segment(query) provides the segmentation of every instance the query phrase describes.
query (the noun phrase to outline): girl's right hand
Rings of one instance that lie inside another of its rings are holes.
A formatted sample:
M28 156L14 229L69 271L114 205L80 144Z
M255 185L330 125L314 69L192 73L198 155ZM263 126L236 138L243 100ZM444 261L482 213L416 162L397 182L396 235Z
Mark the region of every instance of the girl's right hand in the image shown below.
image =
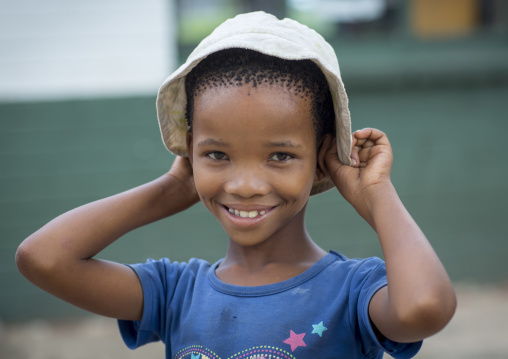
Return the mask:
M177 156L172 164L171 168L167 174L168 175L179 181L182 186L189 207L196 203L200 200L194 184L193 172L192 167L188 158L186 157Z

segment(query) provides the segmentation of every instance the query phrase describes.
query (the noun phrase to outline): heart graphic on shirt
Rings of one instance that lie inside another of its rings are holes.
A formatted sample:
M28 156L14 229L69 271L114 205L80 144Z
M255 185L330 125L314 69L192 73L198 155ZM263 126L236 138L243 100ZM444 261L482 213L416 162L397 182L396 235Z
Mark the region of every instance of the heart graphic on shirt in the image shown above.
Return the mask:
M244 350L226 359L296 359L293 355L288 352L278 348L267 346L259 346ZM198 345L194 345L183 349L175 355L175 359L221 359L221 357L215 353Z

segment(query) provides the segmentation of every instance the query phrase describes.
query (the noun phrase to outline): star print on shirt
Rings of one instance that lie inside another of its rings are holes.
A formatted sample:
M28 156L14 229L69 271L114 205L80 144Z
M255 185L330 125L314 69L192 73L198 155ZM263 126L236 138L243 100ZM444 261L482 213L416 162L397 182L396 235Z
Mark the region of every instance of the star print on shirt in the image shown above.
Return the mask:
M191 359L199 359L200 358L200 354L195 355L191 353Z
M290 337L283 341L283 343L288 344L291 346L292 353L296 349L301 346L306 348L306 344L303 340L304 337L306 333L298 334L294 333L291 329L290 332Z
M312 325L314 329L313 330L311 334L317 334L321 337L323 332L327 330L327 328L323 325L323 321L322 321L318 324L314 324Z

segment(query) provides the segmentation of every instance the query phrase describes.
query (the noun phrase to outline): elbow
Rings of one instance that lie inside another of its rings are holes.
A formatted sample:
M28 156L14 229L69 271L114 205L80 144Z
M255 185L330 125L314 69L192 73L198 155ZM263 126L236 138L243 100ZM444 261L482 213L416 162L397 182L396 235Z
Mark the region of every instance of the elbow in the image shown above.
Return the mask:
M455 293L451 286L446 290L438 291L421 296L411 305L407 307L399 313L399 320L407 326L414 329L413 333L417 333L417 340L423 339L432 335L443 329L451 320L455 312L457 305L457 301Z
M26 273L30 271L31 263L32 265L31 251L28 245L24 242L22 242L18 247L16 252L15 255L15 259L18 270L25 276L26 276L25 272Z
M39 281L43 278L48 276L56 267L57 262L49 256L45 255L44 251L38 246L36 241L35 241L30 237L20 244L15 254L15 260L18 269L23 276L36 285L40 285Z
M37 258L34 248L29 244L28 239L20 244L15 254L15 259L17 267L20 273L28 279L30 280L31 274L37 271Z
M414 291L410 297L398 298L389 305L388 314L389 322L384 324L388 326L379 328L386 337L394 341L407 343L420 341L435 334L444 328L450 321L455 313L457 302L454 290L451 284L439 290L436 288L426 291Z

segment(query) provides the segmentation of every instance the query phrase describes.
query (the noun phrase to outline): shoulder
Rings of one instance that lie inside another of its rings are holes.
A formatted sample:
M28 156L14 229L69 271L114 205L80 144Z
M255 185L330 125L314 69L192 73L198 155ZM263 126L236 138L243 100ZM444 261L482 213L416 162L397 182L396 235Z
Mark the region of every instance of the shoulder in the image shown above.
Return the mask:
M329 254L335 255L335 259L324 272L326 282L330 284L338 291L351 298L357 298L357 300L368 302L373 295L382 287L387 285L386 267L383 260L377 257L361 258L355 258L351 259L339 253L333 251Z
M338 252L330 251L330 254L333 255L335 260L329 265L331 270L341 271L343 275L363 276L367 276L377 272L382 274L386 273L386 269L385 264L383 260L377 257L359 258L349 258Z
M208 272L211 266L210 263L202 259L192 258L187 262L170 261L168 258L162 258L157 260L149 259L143 263L133 264L129 265L136 273L142 283L153 282L175 283L184 278L191 279Z

